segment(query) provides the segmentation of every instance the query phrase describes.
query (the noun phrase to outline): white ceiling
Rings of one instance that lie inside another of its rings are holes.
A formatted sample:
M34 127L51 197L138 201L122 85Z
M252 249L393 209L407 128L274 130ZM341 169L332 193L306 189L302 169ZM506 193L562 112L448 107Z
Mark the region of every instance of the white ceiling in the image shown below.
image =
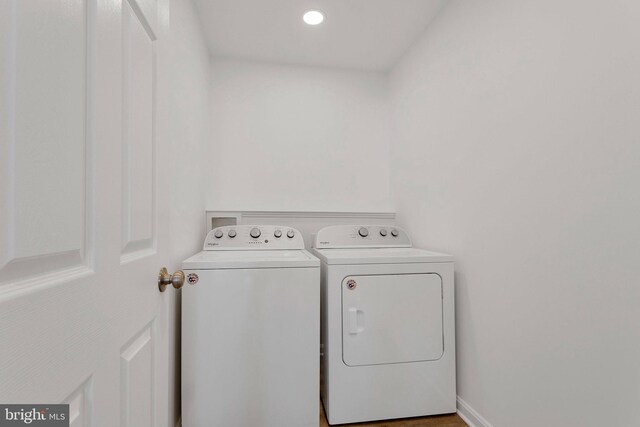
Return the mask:
M218 56L307 65L374 70L389 70L402 55L424 30L441 7L445 0L195 0L212 55ZM326 21L315 27L306 25L302 20L303 13L311 8L324 11Z

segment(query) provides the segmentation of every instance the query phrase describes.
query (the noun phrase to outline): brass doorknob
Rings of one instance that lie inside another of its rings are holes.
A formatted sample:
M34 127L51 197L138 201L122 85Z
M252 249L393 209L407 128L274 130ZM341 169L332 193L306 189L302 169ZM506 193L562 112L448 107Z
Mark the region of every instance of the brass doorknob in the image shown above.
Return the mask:
M164 266L160 271L158 277L158 287L161 293L162 291L163 293L168 285L172 285L175 289L179 289L184 285L185 276L182 270L178 270L172 274L169 274L166 268Z

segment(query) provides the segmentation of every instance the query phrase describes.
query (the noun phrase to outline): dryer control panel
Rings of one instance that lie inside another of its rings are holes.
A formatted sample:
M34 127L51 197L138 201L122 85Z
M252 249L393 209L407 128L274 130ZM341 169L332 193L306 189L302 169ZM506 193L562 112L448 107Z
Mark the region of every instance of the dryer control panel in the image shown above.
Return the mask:
M304 242L301 233L297 230L293 228L284 226L262 225L237 225L235 226L228 226L218 227L210 231L207 235L205 239L203 250L253 250L304 249Z
M318 231L314 243L314 247L319 249L330 248L372 248L395 247L411 247L412 243L406 232L398 227L385 225L339 225L326 227Z

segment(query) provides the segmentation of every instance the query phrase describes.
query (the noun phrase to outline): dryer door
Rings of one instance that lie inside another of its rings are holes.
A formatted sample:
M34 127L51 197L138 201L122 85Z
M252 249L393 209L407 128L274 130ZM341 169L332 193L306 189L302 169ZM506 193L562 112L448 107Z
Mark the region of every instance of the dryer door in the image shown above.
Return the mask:
M438 274L396 274L394 275L373 275L347 276L342 283L342 296L343 362L349 366L358 366L436 360L443 355L442 279Z

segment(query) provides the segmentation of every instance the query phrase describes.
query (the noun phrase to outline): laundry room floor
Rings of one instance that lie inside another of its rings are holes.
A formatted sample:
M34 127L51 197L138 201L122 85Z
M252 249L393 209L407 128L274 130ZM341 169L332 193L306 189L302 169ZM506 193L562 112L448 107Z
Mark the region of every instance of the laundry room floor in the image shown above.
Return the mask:
M391 420L350 424L355 427L467 427L467 424L456 414L450 414L448 415L439 415L426 417ZM322 403L320 401L320 427L329 427Z

